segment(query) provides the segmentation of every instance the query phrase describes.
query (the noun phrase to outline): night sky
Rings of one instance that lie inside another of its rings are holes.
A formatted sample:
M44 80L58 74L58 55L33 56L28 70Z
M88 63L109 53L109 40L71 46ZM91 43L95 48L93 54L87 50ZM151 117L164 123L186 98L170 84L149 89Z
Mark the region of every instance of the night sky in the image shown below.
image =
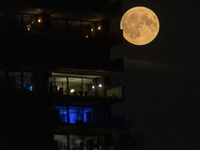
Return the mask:
M124 0L124 6L123 11L125 12L129 9L135 6L144 6L153 10L157 15L160 22L160 30L157 37L149 44L142 46L136 46L131 44L124 40L123 45L119 45L112 48L111 52L112 58L124 57L124 73L121 75L114 78L112 82L117 85L122 85L124 88L124 102L115 105L113 108L113 113L121 113L125 115L127 121L131 121L132 125L130 134L133 140L139 136L142 147L148 150L156 150L160 149L165 150L182 150L187 149L196 150L200 148L200 133L199 129L200 121L199 101L200 95L199 89L200 83L199 77L200 73L199 67L200 63L199 54L200 45L199 40L199 29L200 23L199 19L200 9L198 9L199 2L197 0L193 1L178 0L178 1L169 0L163 1L153 0L149 1L145 0L136 1L128 0ZM121 18L118 18L119 23ZM117 20L116 18L115 23L116 25Z

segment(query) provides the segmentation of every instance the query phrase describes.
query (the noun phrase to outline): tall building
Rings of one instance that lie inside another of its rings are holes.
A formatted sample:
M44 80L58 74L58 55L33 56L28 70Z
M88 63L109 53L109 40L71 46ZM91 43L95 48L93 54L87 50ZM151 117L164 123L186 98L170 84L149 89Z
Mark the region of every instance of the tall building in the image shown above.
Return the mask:
M121 41L120 31L111 31L109 24L111 18L121 13L121 1L81 1L77 0L71 1L65 1L61 0L55 1L8 1L5 0L1 2L0 11L0 54L0 65L1 95L2 109L1 117L4 123L2 128L1 141L0 145L2 149L37 149L72 150L111 149L112 146L111 133L123 129L124 117L119 114L112 114L111 108L112 104L123 100L123 86L114 87L110 82L111 77L123 72L123 63L122 59L110 60L110 46Z

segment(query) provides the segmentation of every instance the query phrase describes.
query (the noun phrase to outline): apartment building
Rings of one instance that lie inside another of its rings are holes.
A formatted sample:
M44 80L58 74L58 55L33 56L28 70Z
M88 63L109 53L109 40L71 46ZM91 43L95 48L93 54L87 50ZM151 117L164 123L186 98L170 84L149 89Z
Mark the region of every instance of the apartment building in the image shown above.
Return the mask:
M118 15L122 7L120 1L89 1L85 2L77 0L73 1L22 1L18 2L14 1L1 1L0 12L1 39L0 72L2 103L5 109L2 116L5 122L1 138L6 142L1 142L1 147L5 149L37 149L78 150L111 149L112 146L111 133L123 129L124 117L120 114L112 114L111 109L112 104L116 102L123 101L123 87L114 87L109 83L112 76L123 72L123 61L120 59L110 61L110 47L113 43L112 38L109 26L109 21L114 15ZM10 131L8 133L5 128Z

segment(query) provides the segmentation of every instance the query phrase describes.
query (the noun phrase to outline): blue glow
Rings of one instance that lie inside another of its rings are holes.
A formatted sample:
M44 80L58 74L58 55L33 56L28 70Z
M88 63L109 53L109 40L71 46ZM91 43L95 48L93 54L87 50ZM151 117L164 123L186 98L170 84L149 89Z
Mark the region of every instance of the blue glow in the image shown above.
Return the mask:
M28 86L27 89L27 90L32 91L32 86Z
M83 107L69 106L69 123L76 123L78 121L83 121L85 123L92 123L93 117L93 108L87 107ZM57 108L60 112L60 115L61 121L67 123L68 118L66 117L68 117L67 110L67 106L56 106L56 110Z
M60 118L62 122L67 123L67 107L65 106L56 106L56 109L59 109L60 113Z

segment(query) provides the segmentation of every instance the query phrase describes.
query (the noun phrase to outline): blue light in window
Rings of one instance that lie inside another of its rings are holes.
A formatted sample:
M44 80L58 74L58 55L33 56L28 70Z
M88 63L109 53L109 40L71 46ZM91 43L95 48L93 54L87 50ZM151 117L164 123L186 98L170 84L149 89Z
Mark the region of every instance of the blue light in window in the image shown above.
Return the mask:
M88 107L84 107L83 109L83 107L69 106L69 123L76 123L78 121L83 121L85 123L92 123L93 117L92 112L93 114L93 108ZM67 106L56 106L56 110L57 108L60 112L60 117L62 122L67 123L68 118L66 117L68 117L67 110Z
M33 87L31 86L27 86L27 90L32 91Z
M56 106L56 110L57 108L60 112L60 118L62 122L67 123L67 107L65 106Z
M70 123L76 123L76 122L78 119L77 114L75 113L70 113L69 115L70 119Z

